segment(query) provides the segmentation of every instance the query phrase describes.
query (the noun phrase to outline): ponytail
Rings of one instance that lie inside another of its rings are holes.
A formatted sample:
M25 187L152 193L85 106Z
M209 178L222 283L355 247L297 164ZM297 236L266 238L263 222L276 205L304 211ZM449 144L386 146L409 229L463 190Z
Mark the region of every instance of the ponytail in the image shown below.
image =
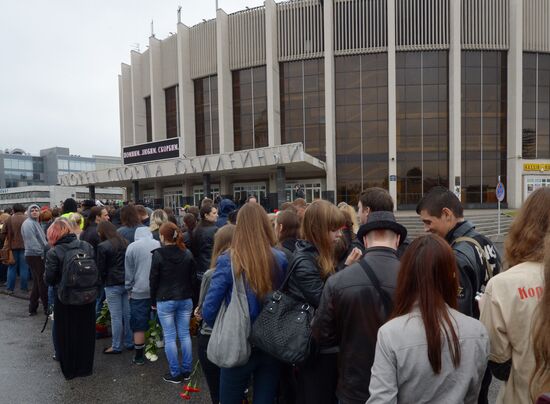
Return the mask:
M159 234L161 234L166 241L176 244L178 248L182 251L186 249L184 242L182 233L178 226L177 226L171 222L167 222L162 224L159 230Z

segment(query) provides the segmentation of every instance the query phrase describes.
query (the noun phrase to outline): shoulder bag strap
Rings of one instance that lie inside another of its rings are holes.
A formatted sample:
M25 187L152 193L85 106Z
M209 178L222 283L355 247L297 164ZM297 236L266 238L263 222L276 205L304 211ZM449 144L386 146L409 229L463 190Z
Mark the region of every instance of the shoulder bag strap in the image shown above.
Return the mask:
M376 275L370 266L364 258L359 260L359 263L375 288L380 296L383 305L387 316L391 314L393 304L390 295L386 291L382 289L380 282Z
M299 262L305 259L304 257L300 257L296 258L294 255L288 264L287 269L287 273L279 289L281 291L285 290L290 278L296 267L298 262Z
M461 242L465 242L473 244L481 253L483 263L485 267L486 273L486 279L482 280L482 283L486 283L493 275L493 270L487 253L483 247L475 238L467 236L459 237L452 242L451 247L457 243Z

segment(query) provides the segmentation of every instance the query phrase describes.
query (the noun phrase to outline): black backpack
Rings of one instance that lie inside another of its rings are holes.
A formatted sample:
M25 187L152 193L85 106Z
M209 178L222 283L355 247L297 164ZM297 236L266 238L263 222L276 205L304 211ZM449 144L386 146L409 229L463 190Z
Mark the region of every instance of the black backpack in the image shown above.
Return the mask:
M78 247L69 249L64 252L61 281L58 286L58 297L61 303L68 305L83 305L95 302L98 295L99 273L95 260L79 245Z

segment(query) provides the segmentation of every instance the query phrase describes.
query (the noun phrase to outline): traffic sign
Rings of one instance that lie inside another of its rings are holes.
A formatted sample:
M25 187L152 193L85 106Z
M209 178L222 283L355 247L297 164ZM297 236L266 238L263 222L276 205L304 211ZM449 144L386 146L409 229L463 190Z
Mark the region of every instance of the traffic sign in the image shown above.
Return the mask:
M504 200L505 196L505 188L503 183L499 181L497 184L496 189L496 197L499 202L501 202Z

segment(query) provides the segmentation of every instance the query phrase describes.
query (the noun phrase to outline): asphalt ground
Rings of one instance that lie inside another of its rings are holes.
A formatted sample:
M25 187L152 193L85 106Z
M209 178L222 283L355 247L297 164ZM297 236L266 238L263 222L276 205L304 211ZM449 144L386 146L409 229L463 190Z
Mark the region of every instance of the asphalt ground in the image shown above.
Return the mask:
M143 366L135 366L131 362L134 353L126 352L120 355L102 355L102 349L110 344L110 338L97 340L93 375L68 381L64 379L58 363L52 359L53 349L51 339L51 321L43 334L39 333L45 320L43 315L28 317L27 312L27 300L0 294L0 404L20 403L24 404L71 403L177 403L187 402L178 397L183 385L175 385L164 382L161 377L168 371L167 362L162 352L159 353L159 360L155 362L148 362ZM200 386L203 391L193 394L192 403L210 403L206 383L201 377ZM501 383L494 380L490 390L490 403L494 403Z
M133 352L125 352L120 355L104 355L101 350L110 345L111 338L97 340L93 375L68 381L63 377L58 363L52 359L53 349L51 337L51 321L44 332L40 334L45 318L44 314L28 317L28 301L0 293L0 404L93 403L210 403L206 382L202 379L199 386L206 391L194 393L191 401L184 400L179 396L184 384L176 385L162 381L162 376L168 372L168 365L163 353L159 352L159 360L155 362L146 361L144 366L132 365Z

